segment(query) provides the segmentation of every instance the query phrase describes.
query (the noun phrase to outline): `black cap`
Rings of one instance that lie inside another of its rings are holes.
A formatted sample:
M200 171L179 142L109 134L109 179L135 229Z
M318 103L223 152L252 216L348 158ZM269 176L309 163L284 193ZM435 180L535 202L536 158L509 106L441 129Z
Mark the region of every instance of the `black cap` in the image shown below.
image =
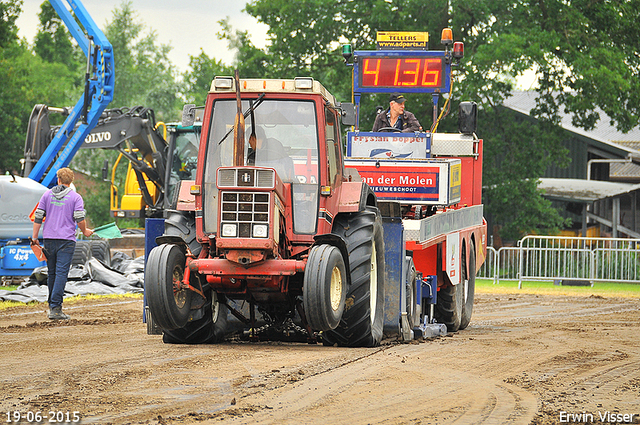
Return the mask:
M402 94L397 93L393 93L390 95L389 102L390 102L394 101L398 103L402 103L406 100Z

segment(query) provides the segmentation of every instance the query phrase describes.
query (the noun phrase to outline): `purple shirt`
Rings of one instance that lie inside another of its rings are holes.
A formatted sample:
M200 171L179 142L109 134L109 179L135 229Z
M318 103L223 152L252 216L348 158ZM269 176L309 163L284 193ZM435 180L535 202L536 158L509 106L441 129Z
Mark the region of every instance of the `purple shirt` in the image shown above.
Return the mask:
M76 222L83 221L78 218L84 219L84 205L82 197L79 194L67 187L61 185L46 191L41 198L37 208L44 211L45 219L43 223L43 239L55 239L76 240Z

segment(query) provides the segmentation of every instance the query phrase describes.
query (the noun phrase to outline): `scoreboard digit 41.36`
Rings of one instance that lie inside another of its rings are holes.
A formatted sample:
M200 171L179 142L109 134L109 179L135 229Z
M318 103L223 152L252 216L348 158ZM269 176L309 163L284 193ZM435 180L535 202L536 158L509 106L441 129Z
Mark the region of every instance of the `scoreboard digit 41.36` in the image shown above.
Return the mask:
M360 82L361 87L374 88L433 88L431 89L443 88L444 60L440 57L361 57Z

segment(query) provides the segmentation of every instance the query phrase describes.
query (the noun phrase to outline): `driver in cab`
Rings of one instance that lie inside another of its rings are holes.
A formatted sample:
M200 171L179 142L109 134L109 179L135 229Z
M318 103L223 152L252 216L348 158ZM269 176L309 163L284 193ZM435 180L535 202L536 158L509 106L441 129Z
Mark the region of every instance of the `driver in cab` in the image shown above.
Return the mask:
M415 132L422 131L422 127L413 113L405 110L405 99L403 95L396 93L390 94L389 103L390 105L388 109L379 113L376 118L372 130L373 132L382 131Z
M278 174L282 180L287 182L292 181L294 168L293 162L287 153L282 143L278 140L274 138L267 138L263 127L256 127L256 131L249 138L248 142L249 144L247 152L247 165L256 166L263 166L275 168Z

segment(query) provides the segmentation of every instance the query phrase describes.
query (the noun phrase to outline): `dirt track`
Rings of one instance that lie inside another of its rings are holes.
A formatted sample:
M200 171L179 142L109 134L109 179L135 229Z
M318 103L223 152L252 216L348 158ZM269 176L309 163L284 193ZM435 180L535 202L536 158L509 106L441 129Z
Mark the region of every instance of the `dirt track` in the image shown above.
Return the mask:
M619 417L599 417L609 413L633 415L633 423L640 423L640 299L616 299L477 294L474 318L468 329L451 336L412 344L391 344L369 349L350 349L299 344L231 342L219 345L197 346L164 345L160 336L148 335L141 319L142 299L80 301L64 308L73 318L67 323L51 323L45 318L44 306L17 308L0 312L0 421L7 423L7 412L42 412L42 423L77 411L82 423L145 424L289 423L356 424L516 424L613 423ZM586 421L573 415L586 413Z

